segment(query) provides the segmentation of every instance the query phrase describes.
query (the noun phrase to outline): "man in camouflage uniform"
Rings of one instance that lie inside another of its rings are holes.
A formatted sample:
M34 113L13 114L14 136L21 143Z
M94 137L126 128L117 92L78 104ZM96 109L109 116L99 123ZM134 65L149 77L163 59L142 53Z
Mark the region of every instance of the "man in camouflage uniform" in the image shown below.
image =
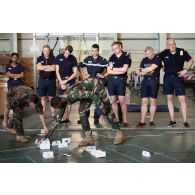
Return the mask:
M85 132L85 137L79 144L79 146L84 146L92 144L95 142L93 137L88 118L87 113L92 103L94 103L96 107L100 108L102 114L106 116L110 115L111 117L112 129L116 131L116 136L113 143L114 144L116 145L121 143L124 141L124 137L119 127L119 124L113 112L112 111L110 101L108 97L103 84L97 79L96 78L92 79L88 78L88 79L82 81L70 87L65 93L62 97L53 97L51 100L51 106L59 109L59 113L57 116L57 123L55 123L53 129L57 128L57 127L61 120L67 105L68 104L72 104L78 101L80 101L79 111L80 119L82 127Z
M8 110L13 110L13 117L9 119L9 122L6 115L5 120L8 124L7 128L12 134L16 134L16 140L25 143L25 142L29 142L29 138L26 136L24 136L23 121L22 123L23 115L23 110L24 106L29 106L35 109L36 111L40 116L41 121L46 134L49 131L46 126L46 121L45 117L43 113L43 109L39 96L36 94L34 92L30 87L24 86L16 86L18 87L10 88L7 94L7 105Z

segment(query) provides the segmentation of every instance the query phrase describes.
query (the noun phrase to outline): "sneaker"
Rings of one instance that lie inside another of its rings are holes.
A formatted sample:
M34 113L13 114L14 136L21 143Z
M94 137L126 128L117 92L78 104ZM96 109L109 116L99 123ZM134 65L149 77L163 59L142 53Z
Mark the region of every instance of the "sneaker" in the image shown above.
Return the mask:
M156 126L154 122L152 121L150 121L149 126L151 127L155 127Z
M190 128L190 124L189 126L188 122L184 122L183 125L184 128Z
M118 145L124 142L125 138L123 135L124 134L120 131L117 131L116 134L115 138L113 142L114 145Z
M139 128L145 127L146 125L146 123L139 122L137 126Z
M169 127L176 127L176 121L170 121L170 122L168 126Z
M95 143L95 141L92 135L88 136L86 136L80 143L79 141L79 146L80 146L83 147L81 146L94 145Z

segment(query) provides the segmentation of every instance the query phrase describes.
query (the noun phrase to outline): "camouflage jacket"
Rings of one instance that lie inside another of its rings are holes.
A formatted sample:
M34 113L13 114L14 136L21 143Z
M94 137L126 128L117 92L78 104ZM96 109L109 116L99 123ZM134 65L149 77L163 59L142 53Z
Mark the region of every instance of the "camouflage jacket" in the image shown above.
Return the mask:
M14 115L14 117L21 118L22 118L22 113L24 105L25 106L29 106L28 101L28 95L31 94L35 94L33 90L30 87L21 85L22 86L19 86L12 88L9 89L7 95L7 105L8 109L13 109ZM39 114L43 114L43 108L40 100L37 105L35 105L36 112Z

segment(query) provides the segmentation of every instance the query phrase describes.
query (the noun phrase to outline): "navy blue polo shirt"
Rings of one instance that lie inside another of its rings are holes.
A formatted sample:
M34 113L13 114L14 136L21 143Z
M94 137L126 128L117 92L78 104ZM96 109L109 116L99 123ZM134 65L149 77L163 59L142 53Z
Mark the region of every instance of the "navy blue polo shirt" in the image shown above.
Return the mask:
M113 66L113 68L121 68L125 65L123 64L128 64L130 68L131 64L131 60L128 53L126 52L122 52L121 56L119 58L115 55L117 54L110 55L112 56L109 58L109 62L112 62ZM126 77L127 75L127 71L126 73L117 75L117 76Z
M100 56L99 56L96 58L95 58L92 56L88 56L88 58L87 56L81 64L80 62L80 67L86 67L87 69L87 71L90 76L90 77L95 78L97 74L97 73L101 73L107 68L108 64L107 60L104 58Z
M56 57L56 62L59 67L59 73L62 79L66 77L68 77L72 75L73 73L73 68L76 67L77 67L77 61L75 56L73 55L69 55L67 58L63 55L65 54L61 54Z
M54 56L48 58L42 57L44 56L39 56L37 59L37 64L40 63L44 66L45 65L54 65L56 64L56 60ZM56 77L55 71L48 72L43 70L38 71L40 72L40 78L43 79L55 79Z
M23 66L19 64L15 67L14 67L10 64L9 63L6 67L6 72L9 72L13 74L19 74L23 72L24 72L24 67ZM9 78L9 80L12 80L12 78ZM22 79L17 79L20 80Z
M181 48L176 48L176 53L174 54L171 53L169 49L166 49L159 54L164 64L164 70L166 75L177 75L178 72L183 70L184 64L184 63L189 61L192 57L189 55L187 51Z
M150 59L147 57L143 58L140 65L140 68L145 68L149 67L153 64L157 65L158 66L154 71L153 73L148 73L143 76L146 77L151 76L155 78L158 77L159 79L160 75L160 70L162 66L162 62L160 57L159 55L155 55L152 59Z

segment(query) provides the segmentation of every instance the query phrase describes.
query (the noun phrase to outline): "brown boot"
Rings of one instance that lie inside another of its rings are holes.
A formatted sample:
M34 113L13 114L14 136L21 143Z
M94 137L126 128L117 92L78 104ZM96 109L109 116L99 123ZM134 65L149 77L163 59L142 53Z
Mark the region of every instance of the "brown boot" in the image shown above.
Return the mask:
M90 136L86 136L80 143L79 141L79 146L85 146L90 145L94 145L95 141L92 135L88 135Z
M114 145L117 145L122 143L123 141L124 143L125 137L124 138L123 133L120 131L117 131L116 134L115 138L113 142Z
M15 135L17 134L15 129L6 128L6 130Z
M29 142L29 138L26 136L21 136L17 135L16 138L16 140L20 142L25 143Z

